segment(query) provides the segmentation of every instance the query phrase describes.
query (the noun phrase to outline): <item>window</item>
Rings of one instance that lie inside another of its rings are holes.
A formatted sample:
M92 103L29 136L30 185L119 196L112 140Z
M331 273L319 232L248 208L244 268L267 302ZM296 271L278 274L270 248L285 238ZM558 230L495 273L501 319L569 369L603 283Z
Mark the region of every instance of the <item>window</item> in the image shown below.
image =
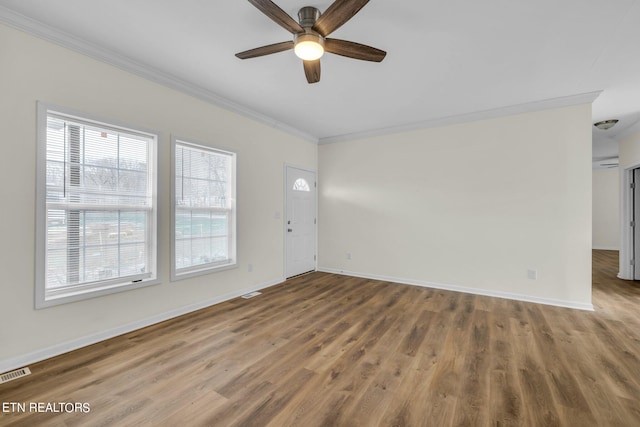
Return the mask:
M157 283L156 259L157 225L156 178L156 135L107 124L39 104L38 161L38 192L36 307L43 307Z
M310 188L309 185L306 180L302 178L298 178L294 183L293 188L293 190L298 191L310 192Z
M207 273L236 265L235 210L235 153L173 139L173 201L172 205L173 223L172 254L173 252L172 279Z

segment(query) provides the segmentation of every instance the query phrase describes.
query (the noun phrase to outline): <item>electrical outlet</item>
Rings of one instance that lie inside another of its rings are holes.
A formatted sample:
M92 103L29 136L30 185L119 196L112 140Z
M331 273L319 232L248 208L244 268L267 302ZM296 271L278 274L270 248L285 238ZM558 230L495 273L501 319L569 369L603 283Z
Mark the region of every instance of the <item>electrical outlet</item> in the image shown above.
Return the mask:
M248 265L248 272L252 272L253 270L253 266L250 262Z
M527 270L527 275L528 279L533 280L537 280L537 270L534 270L531 269Z
M346 259L350 260L352 259L352 255L351 252L347 252L346 255Z

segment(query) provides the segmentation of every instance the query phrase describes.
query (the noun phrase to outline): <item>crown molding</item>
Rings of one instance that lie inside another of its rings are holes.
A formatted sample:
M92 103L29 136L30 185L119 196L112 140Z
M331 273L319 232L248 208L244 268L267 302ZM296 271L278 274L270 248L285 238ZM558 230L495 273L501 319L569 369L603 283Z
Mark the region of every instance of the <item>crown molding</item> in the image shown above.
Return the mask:
M595 91L580 94L548 99L492 109L445 117L410 123L404 125L381 128L373 130L340 135L330 137L320 138L318 144L328 144L347 141L398 133L421 129L431 128L496 118L525 113L565 107L583 104L591 104L603 91Z
M422 129L451 125L555 108L560 108L579 104L592 103L603 91L598 91L543 100L469 113L409 123L407 124L320 138L225 98L209 90L118 53L91 43L11 10L0 5L0 22L14 28L95 59L167 87L181 92L302 139L315 144L327 144ZM625 135L632 133L639 127L635 125L625 131Z
M312 143L318 143L318 138L308 133L284 123L225 98L209 90L181 79L173 75L108 49L99 46L11 10L0 5L0 22L14 28L50 42L121 69L172 89L176 90L227 110L238 114Z

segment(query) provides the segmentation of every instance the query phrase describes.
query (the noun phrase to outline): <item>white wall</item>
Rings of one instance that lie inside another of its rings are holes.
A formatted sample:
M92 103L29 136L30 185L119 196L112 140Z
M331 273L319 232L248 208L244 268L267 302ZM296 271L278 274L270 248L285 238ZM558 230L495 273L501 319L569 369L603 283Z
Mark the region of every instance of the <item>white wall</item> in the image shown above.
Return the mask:
M619 149L619 165L621 171L625 168L640 165L640 132L637 132L626 137L620 142Z
M226 295L280 281L283 277L283 219L276 219L276 213L283 210L283 172L285 162L313 170L317 169L317 146L277 130L26 34L0 24L0 107L3 154L0 158L0 178L3 204L0 225L0 269L2 273L0 288L0 373L16 364L47 356L54 352L80 345L92 337L193 305L197 305ZM34 309L34 253L36 153L36 100L70 108L108 119L157 130L161 135L159 167L161 251L159 265L162 284L140 289L39 310ZM169 279L170 181L170 134L233 150L238 153L237 162L238 255L239 268L172 283ZM249 263L253 263L253 272L247 272Z
M592 245L594 249L615 250L619 250L620 246L620 178L618 168L612 168L610 169L597 169L593 170L593 198L592 202L593 228Z
M324 270L469 291L585 308L591 308L591 108L589 104L494 119L324 145L319 147L319 267ZM528 279L528 270L537 270L537 280Z

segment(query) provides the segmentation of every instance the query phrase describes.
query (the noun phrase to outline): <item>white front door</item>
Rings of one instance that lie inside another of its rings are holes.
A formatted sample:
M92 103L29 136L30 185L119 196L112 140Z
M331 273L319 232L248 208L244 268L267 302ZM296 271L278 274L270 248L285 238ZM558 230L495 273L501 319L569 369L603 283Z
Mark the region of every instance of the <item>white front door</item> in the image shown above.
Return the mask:
M286 192L285 243L285 274L287 278L311 271L316 270L316 176L313 172L287 166L285 173Z

